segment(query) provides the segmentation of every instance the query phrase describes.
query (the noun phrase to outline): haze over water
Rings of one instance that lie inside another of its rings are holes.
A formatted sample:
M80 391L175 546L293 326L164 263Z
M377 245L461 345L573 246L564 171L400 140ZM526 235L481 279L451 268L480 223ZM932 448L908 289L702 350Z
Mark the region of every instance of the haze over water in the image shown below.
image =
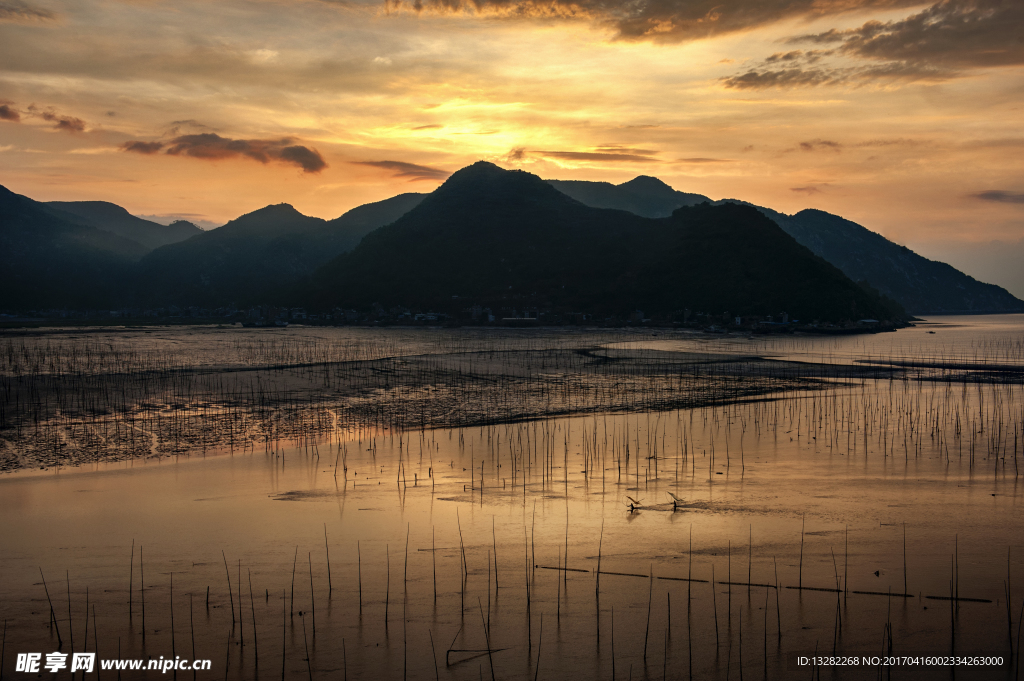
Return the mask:
M187 656L214 660L206 678L472 678L740 678L788 678L811 671L795 664L797 654L1002 655L1003 667L956 668L957 678L1013 678L1024 574L1018 456L1024 456L1021 391L1023 319L1008 316L941 318L891 334L823 338L714 336L649 330L527 331L304 329L167 329L30 335L10 341L52 358L73 347L94 358L88 376L153 370L158 357L179 375L185 366L233 385L219 405L210 384L195 380L196 405L175 400L96 415L54 416L41 438L65 437L82 461L30 459L44 465L1 477L0 616L8 621L8 652L57 649L98 650L101 657ZM224 427L217 414L232 414L262 436L225 442L193 434L170 446L165 421L188 409L191 427L208 434ZM261 403L278 434L238 406L240 377L255 369L260 383L279 386ZM128 413L153 442L131 446L107 423ZM492 393L519 405L452 405L489 380ZM4 451L35 446L28 425L15 436L9 400ZM878 667L822 668L825 678L878 678ZM8 395L28 383L26 365L7 360ZM943 669L892 668L895 678L935 678ZM330 386L335 398L300 390L301 377ZM129 348L147 358L130 371L116 353ZM337 382L341 365L363 388L353 393ZM630 403L610 403L602 393L632 395ZM301 411L335 417L288 421ZM424 427L414 428L412 405L421 410ZM107 441L80 446L87 432Z

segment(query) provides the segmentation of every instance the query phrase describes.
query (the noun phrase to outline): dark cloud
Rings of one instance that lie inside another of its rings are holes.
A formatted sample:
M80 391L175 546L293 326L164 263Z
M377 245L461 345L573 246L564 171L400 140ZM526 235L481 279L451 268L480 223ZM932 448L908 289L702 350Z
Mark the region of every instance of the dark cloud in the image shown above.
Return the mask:
M818 69L791 68L776 70L760 70L754 69L744 73L722 79L724 86L731 89L751 89L756 90L777 87L790 87L813 86L831 84L841 82L846 79L834 71L829 71Z
M415 130L422 130L439 129L443 127L442 125L438 124L428 124L426 125L417 126L410 129Z
M846 67L834 66L799 66L774 70L763 66L744 73L720 79L724 86L731 89L745 89L756 90L774 88L808 87L847 84L856 86L871 82L898 81L932 81L945 80L952 77L956 74L948 69L935 68L925 64L905 62L893 62L872 66Z
M841 150L842 146L839 142L828 140L817 139L815 140L800 142L799 145L800 149L808 152L820 150L828 150L838 152Z
M803 55L803 51L799 50L783 53L775 53L765 59L765 63L772 63L794 61Z
M1015 203L1024 204L1024 193L1020 193L1002 190L987 190L969 195L973 198L992 202L1007 203Z
M15 122L19 122L21 118L20 112L9 104L0 104L0 120L5 120Z
M293 138L284 138L273 140L237 140L222 137L214 133L201 133L175 137L166 144L160 142L130 141L122 145L123 151L147 154L154 154L166 148L165 153L171 155L182 155L207 160L219 160L243 157L265 164L273 161L298 166L306 173L318 173L328 166L318 151L305 146L295 144Z
M728 159L723 159L700 157L696 157L694 158L684 158L676 159L676 163L702 164L709 163L729 163L735 161Z
M511 163L521 162L526 159L527 156L526 149L522 147L517 147L510 150L502 159L504 162Z
M831 56L835 53L834 50L796 50L783 53L774 53L764 60L765 65L801 63L802 64L813 64L819 62L825 57Z
M807 194L809 195L814 194L821 193L822 189L818 186L809 185L811 186L797 187L790 188L790 191Z
M81 119L73 116L63 115L56 112L53 108L41 109L32 104L28 107L27 112L29 115L41 118L46 121L54 123L54 129L67 132L76 133L84 132L86 128L86 123Z
M457 12L514 19L540 17L558 19L588 20L613 29L619 40L652 40L658 42L679 42L750 29L794 18L814 18L873 8L911 7L921 3L914 0L404 0L385 0L386 11L403 11L453 13Z
M284 162L291 163L302 168L304 172L318 173L327 167L327 164L318 151L301 145L290 145L281 149L279 158Z
M548 158L581 161L599 161L622 162L658 162L658 160L648 155L644 155L625 153L593 152L549 151L538 150L538 151L531 152Z
M452 173L443 170L399 161L381 160L383 161L355 161L354 164L374 167L392 171L392 177L407 178L411 181L432 180L444 180Z
M942 0L924 10L898 21L869 21L857 28L796 36L787 40L790 44L805 43L830 46L824 50L795 50L773 54L752 70L721 79L725 87L736 89L761 89L848 84L857 85L872 81L938 81L953 78L970 69L1024 64L1024 42L1020 28L1024 23L1024 3L1019 0ZM826 63L827 57L845 57L846 63ZM851 66L848 59L857 60Z
M55 18L55 14L45 9L33 6L18 0L0 0L0 21L33 20L49 20Z
M160 142L130 141L123 144L121 148L125 151L146 154L154 154L158 152L165 146Z
M837 53L866 59L925 64L957 70L973 68L1024 64L1024 39L1020 28L1024 25L1024 4L1018 0L944 0L901 21L882 22L870 21L858 28L842 31L833 30L823 33L794 37L790 42L809 42L821 44L838 44Z
M43 119L50 121L55 122L55 129L76 133L85 131L86 125L84 121L78 118L70 116L56 116L50 117L44 114Z

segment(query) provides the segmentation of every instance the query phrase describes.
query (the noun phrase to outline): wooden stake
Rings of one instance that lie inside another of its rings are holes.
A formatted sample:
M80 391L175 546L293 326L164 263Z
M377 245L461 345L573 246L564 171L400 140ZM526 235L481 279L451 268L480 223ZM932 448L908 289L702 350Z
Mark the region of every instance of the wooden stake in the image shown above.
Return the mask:
M247 568L249 586L250 600L253 628L255 665L258 670L258 639L255 614L251 580L251 570Z
M231 608L232 622L233 627L235 622L234 613L233 594L231 585L230 584L230 576L228 566L226 562L226 555L222 549L222 556L224 563L228 585L228 589ZM140 564L141 562L141 546L140 548Z
M312 635L315 641L316 630L315 629L315 595L313 581L311 561L311 551L308 555L311 596L311 604L312 630Z
M801 541L800 548L799 568L798 579L798 586L802 589L802 563L804 544L804 539L805 517L802 517Z
M325 541L325 546L327 566L328 575L329 583L329 600L331 600L333 588L332 585L331 572L329 554L329 546L327 536L327 532L326 523L324 523Z

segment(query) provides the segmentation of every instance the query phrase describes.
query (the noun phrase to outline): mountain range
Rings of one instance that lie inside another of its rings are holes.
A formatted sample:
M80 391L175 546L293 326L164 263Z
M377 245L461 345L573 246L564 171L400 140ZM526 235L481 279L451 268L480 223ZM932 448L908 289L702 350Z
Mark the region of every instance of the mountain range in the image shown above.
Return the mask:
M242 216L218 228L174 244L155 249L140 260L139 294L147 304L218 306L228 304L247 305L263 303L287 304L315 269L333 257L354 248L367 233L398 218L420 201L421 194L402 194L386 200L357 207L331 221L303 215L289 204L272 205Z
M72 202L53 201L43 204L51 209L51 213L59 216L71 214L74 220L82 224L115 234L132 241L136 242L147 250L182 241L203 233L201 229L188 221L180 220L167 225L157 223L131 215L125 208L112 203L101 201L80 201Z
M617 185L606 182L549 180L546 181L561 192L590 207L624 210L645 217L655 218L670 216L677 208L700 204L711 200L702 195L680 192L673 189L659 179L647 176L639 176L630 181Z
M1024 303L1001 287L981 282L944 263L927 259L856 223L823 211L810 209L787 215L764 207L753 206L771 219L798 242L837 267L853 280L864 282L897 301L913 314L936 314L960 312L997 312L1024 311ZM626 210L650 217L666 217L678 208L705 202L751 204L734 199L713 202L708 197L677 191L657 178L641 176L619 185L602 182L548 180L559 190L588 205Z
M0 309L30 309L38 307L88 307L103 304L115 296L130 263L144 255L147 249L139 243L107 230L101 229L71 213L32 200L0 187Z
M706 273L718 292L729 290L729 281L743 282L752 301L755 296L752 260L737 272L729 268L746 250L746 244L735 242L732 253L700 238L687 225L701 224L741 240L738 223L772 224L869 291L876 290L914 314L1024 311L1024 303L998 286L982 283L944 263L929 260L851 221L814 209L788 215L733 199L714 201L705 196L677 191L657 178L642 176L618 185L604 182L546 180L501 170L490 164L473 164L430 194L409 193L357 207L330 221L303 215L288 204L267 206L207 232L183 220L166 226L133 216L115 204L103 202L36 202L0 187L0 311L54 307L187 306L338 304L366 305L386 299L398 304L438 304L437 295L495 298L501 268L491 259L494 249L503 249L507 263L519 258L506 284L520 297L532 285L531 295L567 306L571 300L594 307L603 301L613 307L646 304L651 310L699 303L675 298L682 278L660 281L668 297L638 296L640 283L665 253L697 248L712 249L721 261L702 260L689 263L688 270L712 262L716 268ZM428 252L436 267L444 266L447 285L427 270L419 273L436 288L421 286L400 274L417 270ZM742 304L701 298L708 309L741 310ZM572 294L565 298L537 263L570 280L557 284ZM449 225L437 211L439 204L454 212ZM733 271L733 279L717 281L715 271ZM591 261L591 269L573 270L581 257ZM753 307L786 305L769 297ZM779 279L785 267L757 275ZM423 230L436 229L436 241L423 240ZM482 226L504 225L505 237ZM707 211L732 205L746 212ZM358 260L373 262L378 262L376 275ZM459 222L471 214L478 230ZM391 266L409 254L405 270ZM395 241L394 224L409 242ZM649 263L628 274L622 266ZM507 238L518 219L519 236ZM348 277L342 269L363 272L359 277ZM792 261L794 256L784 249L777 254ZM610 261L601 248L620 256ZM417 221L434 227L410 228ZM386 241L387 257L378 251Z
M906 316L898 305L858 285L784 233L776 224L751 207L729 204L714 206L707 203L678 209L669 218L647 218L627 211L586 206L528 172L505 170L483 161L454 173L446 182L400 219L367 235L355 249L328 262L315 276L321 306L406 306L454 313L470 304L498 309L545 309L557 313L582 311L601 316L622 316L637 308L654 317L667 318L686 309L724 314L765 316L786 312L806 320L837 321L867 318L898 320Z

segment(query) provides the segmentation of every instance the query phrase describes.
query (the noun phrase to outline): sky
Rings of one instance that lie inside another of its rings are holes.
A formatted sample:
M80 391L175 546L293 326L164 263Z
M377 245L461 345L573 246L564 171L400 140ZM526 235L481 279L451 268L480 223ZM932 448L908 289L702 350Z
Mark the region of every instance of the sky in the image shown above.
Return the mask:
M453 171L482 159L549 178L624 182L638 175L657 176L680 191L745 200L789 213L812 207L844 216L926 256L941 259L1024 298L1024 1L1011 0L626 0L0 0L0 185L38 200L106 200L157 220L183 216L209 228L271 203L289 203L308 215L333 218L358 205L410 191L431 192Z

